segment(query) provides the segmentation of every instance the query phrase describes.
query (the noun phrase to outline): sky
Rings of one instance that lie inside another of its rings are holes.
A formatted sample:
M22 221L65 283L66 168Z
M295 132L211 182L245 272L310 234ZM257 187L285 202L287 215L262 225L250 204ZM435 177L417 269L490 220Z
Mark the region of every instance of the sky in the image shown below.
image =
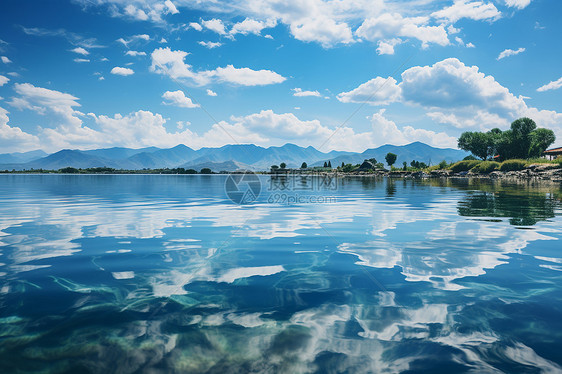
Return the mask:
M61 0L57 1L3 0L0 4L0 153L117 147L172 147L180 143L195 148L251 143L267 147L290 143L325 150L361 151L386 144L401 145L419 141L438 147L456 148L458 136L464 131L486 131L493 128L507 129L513 120L525 116L534 119L538 126L553 129L558 139L555 145L562 146L562 23L562 1L552 0L228 0Z

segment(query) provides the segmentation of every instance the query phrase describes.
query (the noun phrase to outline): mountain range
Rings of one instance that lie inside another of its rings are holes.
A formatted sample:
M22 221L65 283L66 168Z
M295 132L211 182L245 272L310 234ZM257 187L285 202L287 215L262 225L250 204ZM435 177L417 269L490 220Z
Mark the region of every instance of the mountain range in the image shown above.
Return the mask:
M252 144L228 145L218 148L203 148L196 150L181 144L171 148L163 149L155 147L136 149L119 147L90 150L63 150L50 154L40 151L21 153L0 154L0 170L19 170L42 169L56 170L69 166L78 168L105 167L133 170L182 167L198 170L205 167L217 171L232 171L240 169L267 170L273 165L285 162L288 167L300 167L303 161L310 166L320 166L329 161L335 167L344 163L358 164L364 160L374 158L383 163L385 155L389 152L397 154L396 166L414 160L434 164L443 160L450 162L462 159L469 154L459 150L447 148L436 148L420 142L415 142L404 146L384 145L377 148L368 149L361 153L340 151L322 152L311 146L305 148L289 143L279 147L270 147L266 148Z

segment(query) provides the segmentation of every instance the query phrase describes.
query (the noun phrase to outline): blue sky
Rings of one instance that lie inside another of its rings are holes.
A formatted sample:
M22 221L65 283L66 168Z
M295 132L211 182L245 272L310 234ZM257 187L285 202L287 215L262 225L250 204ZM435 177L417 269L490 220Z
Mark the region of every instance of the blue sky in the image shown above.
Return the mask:
M194 148L250 143L266 146L294 143L327 151L334 149L360 151L385 144L406 144L417 140L439 147L456 147L456 139L462 131L487 130L496 127L506 129L514 119L528 115L540 126L553 129L562 145L562 26L559 21L562 2L550 0L408 0L303 0L299 1L261 0L232 1L200 0L117 0L29 1L3 0L0 7L0 153L42 149L49 152L65 148L86 149L117 146L138 147L150 146L169 147L182 143Z

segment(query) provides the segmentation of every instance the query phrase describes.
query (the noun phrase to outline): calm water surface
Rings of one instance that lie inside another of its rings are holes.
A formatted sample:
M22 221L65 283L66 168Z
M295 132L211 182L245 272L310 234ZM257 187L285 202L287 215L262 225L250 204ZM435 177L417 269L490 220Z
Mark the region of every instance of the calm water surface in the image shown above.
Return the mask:
M562 373L562 191L559 185L536 186L464 181L429 181L340 179L335 189L327 191L297 191L301 197L327 197L323 203L284 204L267 190L271 182L264 176L262 193L255 204L241 206L231 203L224 191L225 176L0 175L0 372L145 373L236 373L240 372L399 373Z

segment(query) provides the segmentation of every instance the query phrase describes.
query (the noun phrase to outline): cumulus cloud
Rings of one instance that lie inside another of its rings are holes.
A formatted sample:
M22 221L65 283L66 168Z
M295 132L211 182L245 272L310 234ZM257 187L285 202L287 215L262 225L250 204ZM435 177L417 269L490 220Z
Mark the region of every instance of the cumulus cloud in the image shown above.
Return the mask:
M503 51L498 55L497 60L500 60L507 57L519 54L525 52L526 49L524 48L520 48L516 50L508 49L507 49Z
M240 34L245 35L252 34L257 35L261 35L261 31L266 28L271 28L276 26L278 22L274 19L270 19L265 21L259 21L250 18L246 18L245 20L235 24L231 27L230 34L233 35Z
M10 105L21 110L28 109L43 115L50 112L63 119L63 123L73 126L79 126L83 123L80 118L83 114L73 108L79 107L78 98L70 94L58 91L35 86L28 83L15 83L14 89L18 95L12 98Z
M378 145L386 144L403 145L418 141L437 147L446 148L457 148L457 138L450 136L444 132L438 132L424 129L417 129L411 126L405 126L401 129L392 121L384 117L385 109L381 109L370 117L372 125L372 138L376 137Z
M300 88L294 88L293 91L293 96L300 97L322 97L322 96L319 91L315 90L316 91L304 91Z
M189 53L180 50L174 51L167 47L165 48L159 48L153 51L151 71L162 74L166 74L175 79L189 79L199 85L209 84L212 80L246 86L253 86L274 84L284 82L286 78L275 72L268 70L255 70L248 68L235 68L232 64L225 67L219 67L214 70L198 71L193 71L192 66L185 63L185 58Z
M522 96L516 96L494 79L494 77L480 72L478 66L468 66L454 57L426 66L417 66L407 69L401 76L402 80L399 84L393 79L387 87L389 94L381 94L385 89L376 90L386 81L382 78L378 77L361 85L353 91L340 93L337 98L343 102L368 103L374 105L383 105L396 101L419 107L425 110L428 117L438 123L458 129L476 128L482 130L488 130L495 127L507 128L511 121L524 116L532 118L541 126L553 129L558 136L562 136L562 113L529 107Z
M202 46L207 48L212 49L222 46L222 43L218 42L204 41L199 41L198 44L200 44Z
M255 86L273 84L285 82L286 78L273 71L267 70L254 70L247 68L236 68L232 65L228 65L224 68L218 67L213 73L217 80L230 83L247 86Z
M163 16L170 14L175 14L179 13L174 3L169 0L163 1L141 1L129 2L118 0L93 0L101 4L106 3L113 4L110 8L111 15L117 17L124 17L133 19L139 21L149 21L157 23L163 22ZM91 4L92 0L77 0Z
M10 79L2 75L0 75L0 87L4 85L10 81Z
M487 20L494 21L500 18L501 14L493 3L486 3L483 1L457 0L452 5L436 12L432 13L432 17L445 22L454 23L463 18L466 18L474 20Z
M202 31L203 27L199 23L195 22L191 22L190 24L189 22L189 27L195 29L193 30Z
M161 96L167 101L163 104L169 105L173 105L178 107L189 108L197 108L201 105L193 103L194 102L190 98L186 97L183 91L178 90L176 91L167 91Z
M386 78L376 77L348 92L343 92L337 95L337 99L341 102L346 103L366 103L372 105L385 105L400 100L401 94L401 89L394 78L390 77Z
M114 67L110 72L111 74L125 76L133 75L134 73L134 71L133 70L129 68L119 67Z
M404 17L398 13L386 13L379 16L366 19L355 32L358 37L371 41L375 41L389 39L396 37L404 37L415 38L422 42L422 46L426 47L431 43L443 46L450 44L447 32L443 25L435 26L428 25L429 17Z
M537 89L538 92L542 92L550 90L555 90L560 88L561 86L562 88L562 76L561 78L555 81L552 81L547 84L542 86ZM1 77L0 79L0 86L1 84Z
M215 32L220 35L225 35L226 31L224 23L219 19L212 19L210 20L205 20L201 21L201 25L209 30Z
M208 96L215 97L217 96L217 93L209 89L207 89L206 92Z
M12 61L6 56L1 56L0 58L3 63L6 64L12 63Z
M399 44L402 43L402 40L398 38L392 38L394 39L386 40L382 40L378 41L377 54L382 55L389 54L387 55L391 55L395 54L394 47Z
M351 29L346 22L338 22L332 18L324 17L314 17L310 18L306 18L296 22L291 23L290 28L292 35L298 40L306 42L317 42L326 48L331 47L337 43L348 44L354 42L353 34Z
M549 126L557 132L562 134L562 114L552 111L536 109L528 106L523 97L514 95L491 76L480 72L478 66L467 66L457 59L451 58L438 62L431 66L421 66L410 68L403 73L400 85L404 101L419 105L428 109L432 118L437 119L442 123L448 123L458 128L478 127L484 130L494 127L507 127L514 119L525 116L531 117L542 126Z
M3 152L19 152L37 149L39 145L39 140L37 136L24 132L18 127L13 127L8 124L9 122L8 111L1 107L0 108L0 147Z

